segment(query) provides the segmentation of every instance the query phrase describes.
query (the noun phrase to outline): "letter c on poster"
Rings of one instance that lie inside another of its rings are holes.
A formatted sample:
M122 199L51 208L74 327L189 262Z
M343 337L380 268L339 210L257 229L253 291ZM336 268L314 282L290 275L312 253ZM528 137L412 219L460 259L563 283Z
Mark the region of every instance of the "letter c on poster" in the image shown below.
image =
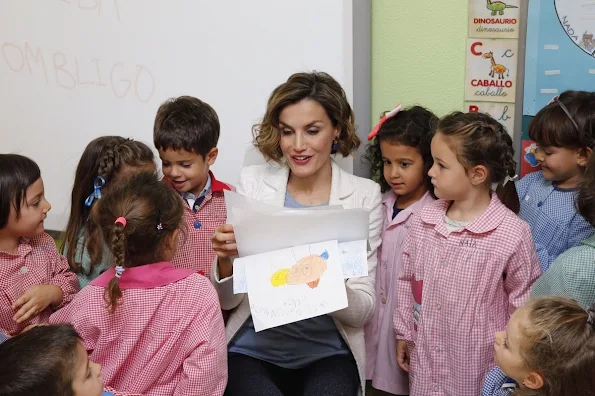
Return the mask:
M480 56L484 53L481 52L476 50L476 47L482 46L483 45L482 42L474 42L471 46L470 50L473 55Z

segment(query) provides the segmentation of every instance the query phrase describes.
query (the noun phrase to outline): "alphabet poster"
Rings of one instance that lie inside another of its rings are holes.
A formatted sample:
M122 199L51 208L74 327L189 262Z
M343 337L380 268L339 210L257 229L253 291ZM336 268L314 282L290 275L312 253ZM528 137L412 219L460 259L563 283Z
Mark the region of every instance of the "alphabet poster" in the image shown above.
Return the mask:
M520 11L519 6L520 0L471 0L469 4L469 37L486 38L519 38L519 29Z
M465 110L468 112L477 112L486 113L499 122L504 126L511 137L513 137L514 133L515 105L510 103L475 102L465 102Z
M514 103L516 90L517 58L518 40L514 39L468 39L467 44L466 80L465 87L465 100L473 102L478 101Z

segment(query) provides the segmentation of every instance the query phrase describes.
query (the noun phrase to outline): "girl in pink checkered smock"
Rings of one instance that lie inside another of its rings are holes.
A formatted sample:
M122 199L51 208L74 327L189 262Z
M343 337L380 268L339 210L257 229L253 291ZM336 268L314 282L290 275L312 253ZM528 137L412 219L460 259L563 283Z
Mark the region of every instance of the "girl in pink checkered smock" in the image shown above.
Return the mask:
M63 235L64 242L60 251L67 258L70 268L77 275L81 289L86 286L112 265L112 258L111 253L100 238L100 231L91 218L91 212L95 204L117 183L137 172L142 171L157 172L153 153L149 147L143 143L118 136L102 136L93 140L86 146L77 166L71 196L71 209L67 225Z
M150 396L191 396L200 395L219 396L223 394L227 381L227 355L223 320L216 292L208 279L191 270L175 268L170 261L177 249L183 213L183 204L176 192L157 180L153 173L141 172L116 186L96 204L92 215L112 253L115 265L96 278L76 296L70 305L52 315L50 323L71 323L80 336L91 360L102 366L106 385L118 389Z
M541 273L529 226L517 216L519 204L514 185L516 163L511 139L502 125L486 114L456 112L441 119L431 143L431 150L434 163L429 173L438 200L425 206L413 220L403 250L403 265L397 281L397 307L394 314L394 326L397 339L397 357L399 365L410 374L410 392L412 396L442 395L475 396L480 394L485 375L494 364L493 334L505 327L510 315L528 299L531 285Z
M366 379L370 381L373 388L395 395L404 395L409 393L409 375L398 366L396 356L396 339L393 332L393 313L396 306L396 281L401 265L402 247L415 213L434 200L432 193L433 188L427 173L433 162L430 150L430 143L438 118L431 112L417 105L403 111L398 104L394 109L384 115L368 137L372 142L368 145L366 158L370 161L372 166L371 173L378 177L382 192L382 244L378 250L378 264L376 270L376 303L373 318L365 325L366 359Z
M70 272L66 259L58 253L53 238L44 231L44 222L51 207L45 197L44 186L39 166L32 159L16 154L0 154L0 331L8 336L15 336L31 325L46 324L52 312L71 301L79 289L76 275Z

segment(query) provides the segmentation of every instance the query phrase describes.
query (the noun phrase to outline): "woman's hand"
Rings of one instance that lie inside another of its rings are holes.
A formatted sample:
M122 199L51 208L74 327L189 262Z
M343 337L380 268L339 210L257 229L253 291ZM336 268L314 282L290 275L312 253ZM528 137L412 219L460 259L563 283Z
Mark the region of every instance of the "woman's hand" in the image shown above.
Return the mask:
M406 340L397 340L396 349L397 362L401 369L409 373L409 368L410 358Z
M233 274L233 267L231 257L238 255L237 247L235 239L235 233L231 224L224 224L217 227L211 239L213 249L216 253L220 279L227 278Z

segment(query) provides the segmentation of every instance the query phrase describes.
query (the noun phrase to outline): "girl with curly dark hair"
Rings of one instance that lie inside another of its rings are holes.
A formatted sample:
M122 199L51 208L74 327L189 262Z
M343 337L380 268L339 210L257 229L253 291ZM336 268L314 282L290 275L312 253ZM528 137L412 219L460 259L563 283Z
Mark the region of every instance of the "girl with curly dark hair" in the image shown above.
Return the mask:
M380 184L383 193L382 202L383 226L381 235L383 243L378 250L379 265L376 274L376 303L374 315L365 327L366 347L367 378L373 387L388 393L401 395L409 393L409 381L407 373L400 369L396 363L396 340L393 334L393 311L397 304L394 285L402 263L402 246L414 213L433 200L433 188L428 172L433 162L429 145L439 119L431 111L419 106L414 106L408 109L402 109L401 105L397 105L393 110L384 114L367 139L371 141L368 146L366 158L371 164L372 177Z

